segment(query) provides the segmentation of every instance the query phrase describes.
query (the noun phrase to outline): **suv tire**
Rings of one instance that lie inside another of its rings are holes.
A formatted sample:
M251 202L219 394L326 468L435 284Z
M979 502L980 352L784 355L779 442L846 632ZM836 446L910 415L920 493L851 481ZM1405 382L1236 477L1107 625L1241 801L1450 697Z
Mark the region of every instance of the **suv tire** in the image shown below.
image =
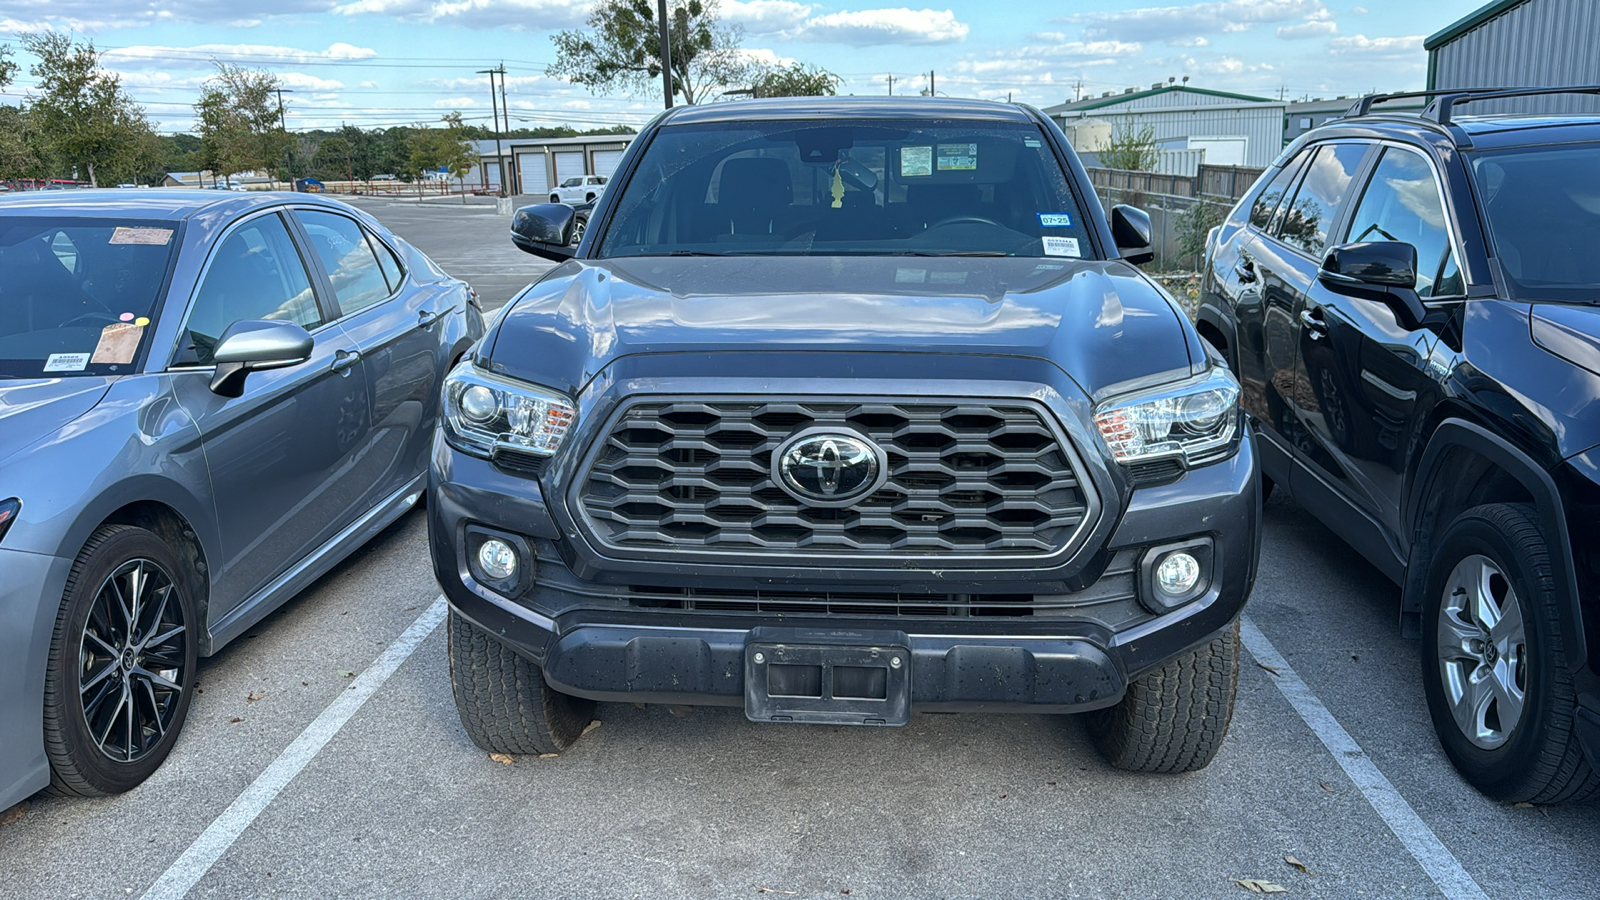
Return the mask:
M451 684L461 722L474 744L491 753L518 754L560 753L573 745L592 720L597 704L593 701L562 694L549 687L536 666L454 611L449 614L448 649Z
M1551 803L1588 799L1600 794L1600 777L1586 762L1574 729L1576 699L1558 607L1560 602L1551 555L1530 505L1500 503L1477 506L1459 515L1443 533L1429 566L1423 625L1423 680L1429 711L1444 750L1465 779L1488 796L1507 802Z
M1237 621L1212 641L1132 681L1121 703L1086 715L1087 726L1101 754L1115 767L1141 773L1175 773L1197 771L1210 763L1221 746L1231 720L1238 682L1239 628Z

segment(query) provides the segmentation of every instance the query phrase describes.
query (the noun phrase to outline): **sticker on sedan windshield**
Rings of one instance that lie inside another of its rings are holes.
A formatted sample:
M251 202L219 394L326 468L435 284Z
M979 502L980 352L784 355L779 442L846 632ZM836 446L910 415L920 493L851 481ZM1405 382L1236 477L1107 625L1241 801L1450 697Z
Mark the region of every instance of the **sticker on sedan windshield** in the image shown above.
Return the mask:
M56 353L48 356L43 368L43 373L68 372L84 371L89 363L91 354L87 353Z
M95 364L126 364L132 362L137 351L144 327L140 324L119 322L108 325L103 328L99 342L89 362Z
M108 243L115 245L147 245L164 246L168 244L173 234L173 229L146 227L116 227Z
M1066 213L1044 213L1040 212L1038 216L1041 227L1050 228L1062 228L1071 227L1072 224L1070 215Z
M909 268L897 268L895 279L896 283L925 283L927 275L927 269Z
M964 271L935 271L930 273L928 281L932 284L963 284L966 282L968 273Z
M974 143L962 143L958 144L938 144L937 168L942 171L972 171L977 169L978 151L978 145Z
M900 152L900 173L902 177L911 177L928 176L932 174L933 150L932 146L903 146Z
M1046 236L1042 238L1044 254L1048 256L1081 258L1078 239L1069 237Z

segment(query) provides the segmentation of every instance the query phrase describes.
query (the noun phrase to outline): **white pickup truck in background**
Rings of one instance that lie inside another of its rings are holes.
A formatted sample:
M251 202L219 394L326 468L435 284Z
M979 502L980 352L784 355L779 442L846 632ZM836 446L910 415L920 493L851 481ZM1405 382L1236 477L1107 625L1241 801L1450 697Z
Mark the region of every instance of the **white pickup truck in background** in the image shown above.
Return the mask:
M602 195L609 177L591 175L568 178L550 192L550 202L574 204L591 201Z

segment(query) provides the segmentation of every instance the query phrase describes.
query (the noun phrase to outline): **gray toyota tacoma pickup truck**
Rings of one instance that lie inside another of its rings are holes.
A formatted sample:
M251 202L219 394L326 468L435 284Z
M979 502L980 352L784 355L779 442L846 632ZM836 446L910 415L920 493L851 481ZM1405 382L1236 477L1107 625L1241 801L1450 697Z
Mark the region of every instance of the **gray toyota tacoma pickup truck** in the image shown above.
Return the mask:
M1133 266L1150 258L1148 218L1123 206L1106 218L1073 151L1051 121L1026 106L938 99L806 98L679 108L659 116L633 143L575 247L572 207L548 203L519 210L512 226L518 246L561 263L513 299L443 386L446 412L435 442L428 503L431 555L450 605L449 654L454 695L468 735L493 753L559 753L579 738L600 700L741 707L756 722L902 725L913 712L1081 713L1109 762L1139 772L1193 771L1212 760L1228 728L1238 678L1238 623L1259 557L1260 483L1236 383L1171 298Z

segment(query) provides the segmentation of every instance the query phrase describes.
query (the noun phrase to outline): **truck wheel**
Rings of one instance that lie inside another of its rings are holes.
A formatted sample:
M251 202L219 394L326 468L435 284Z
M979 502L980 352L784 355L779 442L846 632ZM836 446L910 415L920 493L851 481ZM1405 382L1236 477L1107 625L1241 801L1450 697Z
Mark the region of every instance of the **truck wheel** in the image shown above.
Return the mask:
M549 202L553 203L557 203L561 202L559 195L555 194L551 194L549 198Z
M1087 725L1103 757L1117 768L1144 773L1174 773L1196 771L1209 764L1220 748L1230 723L1237 688L1239 649L1237 621L1227 631L1204 646L1179 657L1131 682L1123 700L1117 705L1087 714Z
M1501 503L1478 506L1461 514L1445 529L1429 566L1423 625L1423 682L1430 713L1445 753L1469 783L1490 797L1509 802L1553 803L1600 796L1600 776L1587 764L1574 729L1576 694L1566 658L1566 643L1583 637L1561 633L1560 598L1550 552L1531 506Z
M597 703L556 692L547 685L538 666L519 656L492 636L452 611L449 616L448 644L451 683L459 715L469 737L478 747L493 753L520 754L558 753L571 747L592 720Z
M60 795L99 796L124 792L143 782L160 766L176 742L194 692L198 622L175 553L151 531L128 525L106 525L93 532L71 568L53 633L46 670L44 713L45 749L52 768L51 790Z

